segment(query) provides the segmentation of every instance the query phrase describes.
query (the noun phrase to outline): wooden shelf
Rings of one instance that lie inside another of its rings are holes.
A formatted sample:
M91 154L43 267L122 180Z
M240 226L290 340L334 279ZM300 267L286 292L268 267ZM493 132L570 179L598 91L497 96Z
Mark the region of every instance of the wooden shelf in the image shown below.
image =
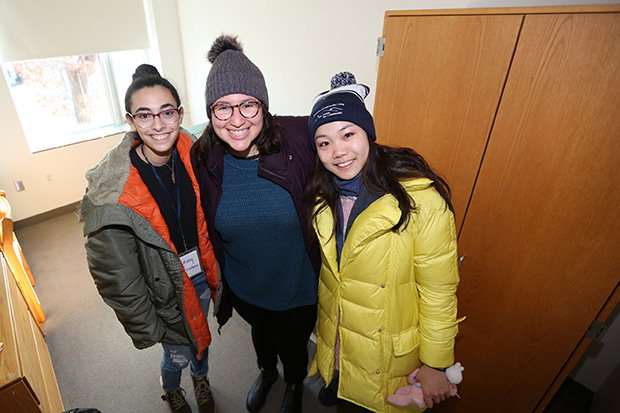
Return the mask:
M52 413L58 413L64 410L58 386L44 335L17 284L4 255L0 253L0 315L0 340L3 344L0 354L0 412L23 413L37 412Z

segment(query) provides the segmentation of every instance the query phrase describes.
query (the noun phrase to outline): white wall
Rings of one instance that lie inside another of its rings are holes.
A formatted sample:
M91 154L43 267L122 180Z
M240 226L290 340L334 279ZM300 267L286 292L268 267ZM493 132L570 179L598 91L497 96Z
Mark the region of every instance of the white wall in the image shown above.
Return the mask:
M517 0L436 0L432 1L414 0L320 0L299 2L282 0L263 2L252 0L236 0L232 3L198 0L179 0L179 6L190 103L196 120L205 123L204 96L204 85L210 66L204 57L215 37L222 33L238 35L248 56L262 71L266 79L270 97L270 111L277 114L305 114L309 112L311 100L320 92L328 89L331 76L340 71L347 70L355 74L359 82L369 85L372 91L367 103L372 111L374 100L374 94L379 60L376 56L376 41L382 34L385 10L476 8L557 5L601 4L605 1Z
M360 82L368 84L374 90L379 60L375 57L376 39L381 35L385 10L536 6L619 3L618 1L590 0L486 0L439 0L431 1L409 0L316 0L311 2L238 0L227 2L203 0L147 0L158 47L156 55L160 58L162 72L178 87L186 109L185 126L206 121L203 96L205 79L210 67L204 57L214 39L221 33L237 34L245 46L246 53L261 69L266 77L272 112L278 114L307 114L313 96L329 87L329 80L334 73L344 70L352 71ZM34 154L30 153L5 82L0 80L0 188L6 191L13 210L13 220L18 221L79 201L86 187L85 172L121 139L119 135ZM23 180L27 191L17 193L12 182ZM370 110L374 99L373 93L369 99Z
M4 190L11 205L13 220L18 221L78 201L83 194L85 186L84 171L96 163L106 151L117 143L120 136L115 136L33 154L30 151L24 135L5 80L0 78L0 149L0 189ZM22 192L17 192L12 182L22 180L26 190ZM46 178L51 175L51 182Z

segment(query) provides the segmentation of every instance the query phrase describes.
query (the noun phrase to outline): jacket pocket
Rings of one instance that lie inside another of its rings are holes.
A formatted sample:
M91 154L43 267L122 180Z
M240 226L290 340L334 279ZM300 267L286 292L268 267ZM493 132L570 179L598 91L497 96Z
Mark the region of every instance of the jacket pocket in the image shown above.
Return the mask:
M190 344L190 341L184 325L182 314L176 303L171 303L166 308L157 310L158 315L165 325L165 333L162 342L166 344L181 345L186 345Z
M392 335L393 346L394 350L394 356L399 357L406 355L412 352L418 348L420 343L419 334L419 330L416 326L409 329L399 333L399 334Z
M173 325L179 323L183 321L182 317L182 313L180 308L178 304L174 301L169 301L165 307L157 309L157 313L161 320L168 326Z

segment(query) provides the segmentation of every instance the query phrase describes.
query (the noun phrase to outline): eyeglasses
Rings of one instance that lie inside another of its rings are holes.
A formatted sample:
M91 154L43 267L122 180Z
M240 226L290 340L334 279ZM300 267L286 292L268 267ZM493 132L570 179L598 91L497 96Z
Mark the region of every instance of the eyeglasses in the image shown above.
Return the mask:
M179 113L181 106L177 108L170 108L156 114L145 112L141 112L134 115L128 112L128 114L133 120L136 125L142 128L147 128L153 125L155 117L159 117L162 122L166 124L172 124L176 123L179 119Z
M258 113L261 107L261 103L257 101L246 101L236 105L231 105L223 103L217 104L212 105L211 110L212 113L218 120L223 121L229 120L232 116L235 108L238 108L239 112L244 118L249 119L254 118Z

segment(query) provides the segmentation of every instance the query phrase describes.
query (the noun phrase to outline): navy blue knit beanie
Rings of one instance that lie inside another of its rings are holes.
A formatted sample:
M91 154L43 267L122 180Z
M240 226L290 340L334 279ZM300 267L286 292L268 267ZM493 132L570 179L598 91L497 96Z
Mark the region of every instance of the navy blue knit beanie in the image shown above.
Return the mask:
M370 91L369 87L365 85L356 83L355 76L348 72L340 72L332 77L330 90L320 94L313 100L313 105L308 124L310 144L316 153L315 134L317 129L324 124L337 121L349 121L362 128L366 133L370 141L376 141L376 136L373 118L366 108L364 103L364 99Z

